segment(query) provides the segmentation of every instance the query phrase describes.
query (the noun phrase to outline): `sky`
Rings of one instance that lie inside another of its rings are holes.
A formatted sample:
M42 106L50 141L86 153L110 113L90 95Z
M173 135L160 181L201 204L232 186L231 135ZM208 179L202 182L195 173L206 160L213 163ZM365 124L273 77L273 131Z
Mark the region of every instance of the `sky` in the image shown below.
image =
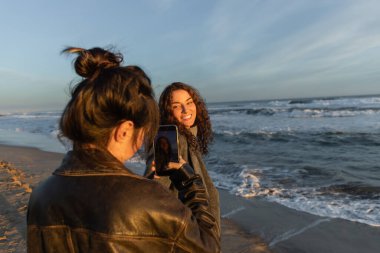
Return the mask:
M112 46L124 55L124 65L139 65L150 75L157 98L165 86L176 81L185 82L197 88L208 103L212 102L351 95L380 94L380 1L374 0L175 0L142 0L138 1L118 0L67 0L63 1L43 0L26 0L12 1L0 0L0 112L16 110L41 110L62 109L69 99L69 86L81 79L75 74L72 65L73 57L60 54L61 50L67 46L87 48Z

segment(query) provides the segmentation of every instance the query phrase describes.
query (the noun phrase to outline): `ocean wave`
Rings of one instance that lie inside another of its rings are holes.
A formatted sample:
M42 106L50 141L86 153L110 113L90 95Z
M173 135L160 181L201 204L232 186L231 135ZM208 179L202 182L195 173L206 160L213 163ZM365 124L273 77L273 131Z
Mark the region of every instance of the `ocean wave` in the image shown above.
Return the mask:
M353 182L354 183L350 183L342 184L332 185L325 187L320 188L319 191L323 194L346 194L356 198L371 199L375 199L380 200L380 187L376 186L364 185Z
M313 134L311 136L314 142L321 145L328 146L352 145L377 146L380 146L380 133L375 133L345 132L326 132Z
M271 116L277 113L281 112L285 112L288 110L287 109L267 108L221 108L223 109L219 109L209 110L210 115L215 115L222 114L220 115L231 114L239 114L258 115L262 115Z
M61 117L61 115L56 113L47 113L49 114L44 113L40 113L38 114L18 114L4 115L11 118L26 119L31 119L29 120L38 119L57 119Z
M300 143L304 142L307 143L314 143L318 145L324 146L355 145L380 146L380 133L374 132L354 132L332 131L317 132L299 131L286 130L284 131L259 131L253 132L241 130L237 131L225 130L224 131L216 130L214 133L215 137L228 142L244 144L259 140L266 140L278 142L283 142L296 141Z
M289 176L294 173L284 168L278 169L270 167L258 168L260 167L252 167L245 165L231 165L229 170L210 170L209 172L216 186L220 188L229 190L232 193L244 197L256 197L281 194L282 190L278 186L278 181L281 184L292 184L294 183ZM272 178L267 178L269 173ZM287 180L288 177L291 180Z
M306 98L292 99L288 101L288 104L292 105L297 104L316 104L335 105L339 105L352 104L361 105L376 104L380 103L380 97L378 96L360 96L356 97L328 97L310 98Z
M380 205L379 201L373 201L373 199L355 198L345 195L341 195L341 196L321 194L313 188L302 188L290 190L282 191L280 194L267 195L266 199L286 206L290 208L321 216L335 218L340 218L363 223L373 226L380 226L380 216L378 215L380 211Z
M344 185L334 185L327 187L303 187L285 188L280 184L272 182L266 174L266 170L270 170L270 175L273 171L275 175L280 176L288 172L272 170L275 168L248 168L248 166L241 166L242 170L238 173L225 175L211 171L210 174L214 181L217 187L229 190L233 194L243 197L248 198L258 197L284 205L290 208L322 216L334 218L340 218L368 224L374 226L380 226L380 217L378 214L380 211L380 201L379 188L375 187L346 184Z
M36 125L30 124L25 124L19 127L15 127L11 125L1 125L0 129L8 131L10 131L18 133L25 132L23 133L40 134L56 138L57 137L59 133L58 126L57 124L52 124L46 123L48 124L40 124Z
M380 107L370 107L366 108L350 107L329 108L327 107L291 107L289 108L229 108L214 110L210 111L210 115L225 115L244 114L252 116L285 116L291 118L307 118L330 117L352 117L361 115L365 115L380 114Z
M352 117L362 115L370 115L380 113L380 108L365 108L347 107L344 107L340 108L293 108L289 109L289 117L294 118L300 118L307 117L305 118L333 117Z
M316 101L314 100L316 99L296 99L294 100L290 100L288 104L310 104Z
M17 113L9 114L0 118L0 129L17 132L22 132L36 134L43 134L49 136L54 136L51 134L58 130L58 124L60 113L54 112L35 112L31 113Z

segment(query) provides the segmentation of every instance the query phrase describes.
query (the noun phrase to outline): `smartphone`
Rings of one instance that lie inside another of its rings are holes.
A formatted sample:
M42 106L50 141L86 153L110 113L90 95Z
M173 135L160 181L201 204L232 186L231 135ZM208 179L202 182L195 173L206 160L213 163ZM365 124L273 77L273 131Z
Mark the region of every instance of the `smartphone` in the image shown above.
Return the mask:
M168 162L179 162L178 139L178 129L176 125L159 125L159 129L154 141L154 157L156 169L156 174L160 176L170 175L170 171L168 168Z

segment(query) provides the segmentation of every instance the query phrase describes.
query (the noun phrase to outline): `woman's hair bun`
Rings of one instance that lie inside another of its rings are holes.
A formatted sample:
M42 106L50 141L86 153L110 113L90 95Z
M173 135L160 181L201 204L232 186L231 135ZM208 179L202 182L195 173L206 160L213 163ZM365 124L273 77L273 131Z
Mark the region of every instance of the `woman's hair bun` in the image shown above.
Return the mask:
M114 53L97 47L89 49L86 49L74 47L68 47L61 52L64 53L74 53L79 54L74 63L74 67L77 74L85 78L89 78L94 76L97 73L102 70L112 68L119 67L123 59L122 55L118 53Z

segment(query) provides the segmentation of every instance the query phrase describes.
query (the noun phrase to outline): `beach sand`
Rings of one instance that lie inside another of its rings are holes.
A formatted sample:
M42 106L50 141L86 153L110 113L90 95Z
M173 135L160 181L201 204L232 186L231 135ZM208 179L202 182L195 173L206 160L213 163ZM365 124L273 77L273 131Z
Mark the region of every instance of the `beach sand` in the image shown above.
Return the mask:
M330 252L343 253L374 253L380 251L380 228L345 220L322 217L290 209L278 204L256 199L246 199L232 195L224 190L219 190L221 202L222 224L222 253L272 252L286 252L293 253L304 252L311 253L315 252L322 253ZM32 190L40 181L49 176L56 167L60 164L63 154L42 151L34 148L19 147L0 145L0 252L26 252L26 216L28 199Z

